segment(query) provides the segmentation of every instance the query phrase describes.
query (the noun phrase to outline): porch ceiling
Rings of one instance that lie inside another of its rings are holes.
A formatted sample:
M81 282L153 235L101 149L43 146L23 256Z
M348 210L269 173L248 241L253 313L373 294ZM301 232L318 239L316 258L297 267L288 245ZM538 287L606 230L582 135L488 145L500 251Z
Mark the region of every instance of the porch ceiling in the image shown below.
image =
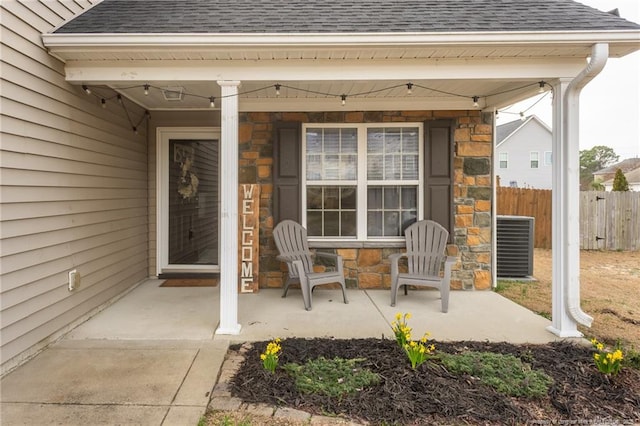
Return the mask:
M538 92L540 81L552 82L558 79L575 77L584 67L593 43L607 41L610 56L622 56L639 48L638 31L598 32L571 32L556 32L404 34L138 34L45 34L42 39L50 52L65 61L66 79L73 84L106 85L149 110L209 108L209 97L221 98L220 89L216 82L223 80L240 81L239 110L244 111L274 111L468 109L473 107L473 97L478 96L478 109L499 108L529 97ZM179 87L184 94L179 101L166 101L162 89ZM414 83L413 94L407 95L406 83ZM282 84L280 96L275 96L275 84ZM142 87L146 83L152 88L146 96ZM342 94L347 96L347 104L341 105Z

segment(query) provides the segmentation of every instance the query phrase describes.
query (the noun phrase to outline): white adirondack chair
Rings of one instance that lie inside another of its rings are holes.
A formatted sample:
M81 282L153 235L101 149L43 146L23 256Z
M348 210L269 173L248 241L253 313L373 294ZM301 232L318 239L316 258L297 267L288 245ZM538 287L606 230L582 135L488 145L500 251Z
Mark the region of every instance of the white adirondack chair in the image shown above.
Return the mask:
M457 257L444 255L449 234L447 230L435 221L423 220L410 225L405 231L407 253L392 254L389 258L391 262L391 306L395 306L399 287L404 286L406 295L408 285L432 287L439 289L441 294L442 312L447 312L449 299L451 271ZM399 272L399 260L403 257L407 258L407 272ZM441 277L440 272L444 263L444 273Z
M277 259L287 264L288 270L288 277L285 284L282 297L286 297L290 284L299 283L302 291L305 309L310 311L312 307L312 292L314 287L322 284L339 283L342 288L344 303L348 303L343 268L343 261L341 256L335 254L322 252L311 252L308 245L306 229L295 221L285 220L277 224L273 232L275 243L280 254ZM313 272L313 256L332 259L335 264L335 271Z

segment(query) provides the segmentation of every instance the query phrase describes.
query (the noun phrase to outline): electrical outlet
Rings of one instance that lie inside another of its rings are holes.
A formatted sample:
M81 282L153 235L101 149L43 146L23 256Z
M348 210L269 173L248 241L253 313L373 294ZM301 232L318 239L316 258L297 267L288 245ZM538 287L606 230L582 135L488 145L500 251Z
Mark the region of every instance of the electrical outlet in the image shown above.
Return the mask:
M75 269L71 271L70 271L68 275L69 275L68 288L69 291L73 291L77 289L80 285L81 277L80 273L76 270Z

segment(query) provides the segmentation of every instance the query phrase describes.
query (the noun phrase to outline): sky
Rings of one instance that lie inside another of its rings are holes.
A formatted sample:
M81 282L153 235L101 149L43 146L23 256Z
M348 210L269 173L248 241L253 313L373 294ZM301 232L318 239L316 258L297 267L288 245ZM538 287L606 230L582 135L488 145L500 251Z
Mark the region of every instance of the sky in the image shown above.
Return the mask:
M588 149L596 145L609 146L620 156L620 160L633 157L640 157L640 50L621 58L609 58L603 71L582 90L580 97L580 150ZM548 93L543 99L537 96L502 109L508 113L498 114L497 125L503 124L519 118L519 112L526 110L525 115L536 115L551 127L552 117L551 97ZM640 0L578 0L584 4L605 11L618 8L621 17L640 24Z

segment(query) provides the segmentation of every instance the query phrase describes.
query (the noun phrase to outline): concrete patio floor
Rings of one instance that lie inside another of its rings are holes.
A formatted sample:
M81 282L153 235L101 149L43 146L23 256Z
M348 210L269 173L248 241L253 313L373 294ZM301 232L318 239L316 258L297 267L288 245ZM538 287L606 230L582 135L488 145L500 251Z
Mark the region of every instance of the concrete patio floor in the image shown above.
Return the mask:
M397 312L412 312L410 324L418 334L429 330L434 340L467 340L545 343L559 339L545 329L551 322L492 292L451 292L449 313L440 313L439 293L432 291L417 291L399 295L397 307L389 307L389 290L348 290L349 304L343 304L340 290L316 289L313 296L313 311L304 311L300 290L292 289L284 300L280 290L262 290L256 294L239 295L238 319L243 328L238 336L215 335L219 312L219 288L172 288L158 287L163 281L149 279L119 300L76 328L30 361L5 376L0 383L0 425L83 424L195 425L205 411L229 344L234 342L264 340L276 337L333 337L338 338L391 337L390 324Z

